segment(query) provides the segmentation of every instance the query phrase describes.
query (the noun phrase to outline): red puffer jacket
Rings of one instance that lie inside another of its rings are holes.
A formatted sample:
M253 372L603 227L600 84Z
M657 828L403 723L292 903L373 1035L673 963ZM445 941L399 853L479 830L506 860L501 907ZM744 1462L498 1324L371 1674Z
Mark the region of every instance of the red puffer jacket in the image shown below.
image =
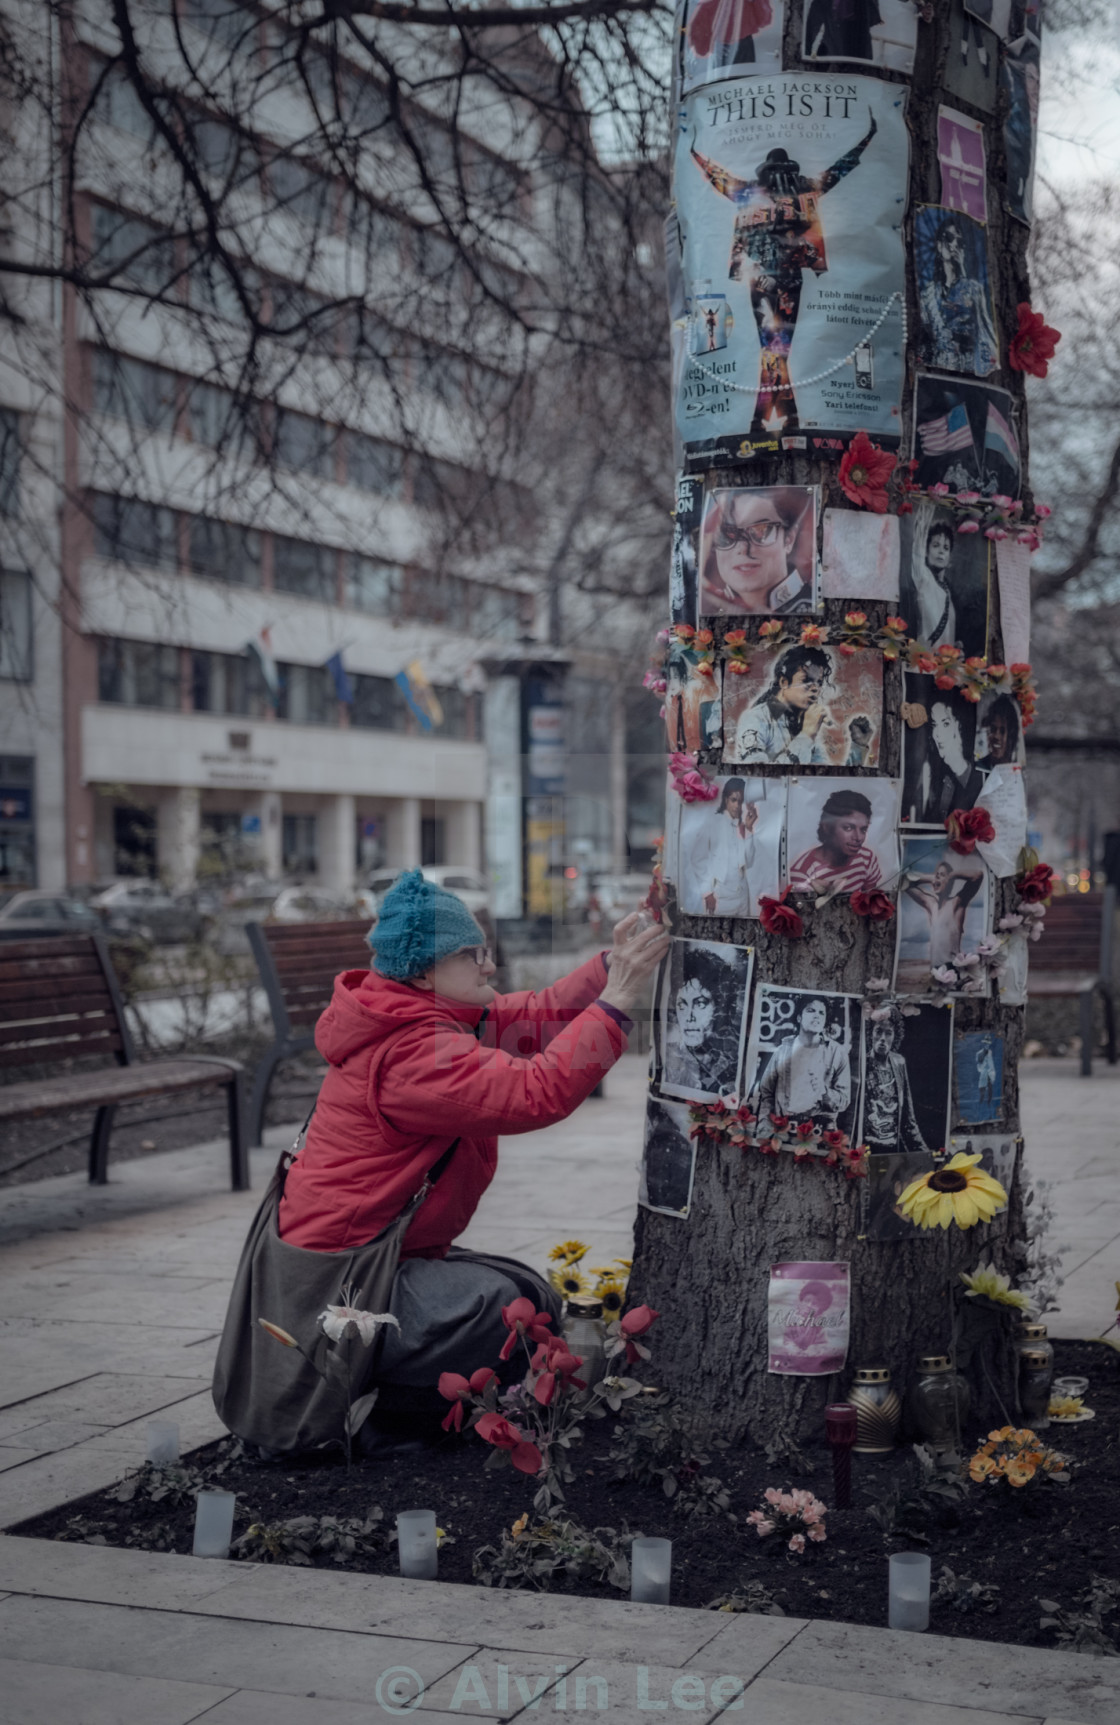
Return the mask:
M397 1215L456 1136L461 1138L453 1159L409 1226L404 1256L442 1257L468 1223L497 1166L497 1135L531 1131L565 1118L584 1100L626 1047L625 1033L610 1013L593 1003L607 979L604 961L598 956L546 991L494 997L480 1040L474 1036L483 1012L369 972L349 970L336 978L333 998L316 1028L316 1045L329 1063L303 1150L289 1172L279 1217L281 1237L299 1247L332 1252L368 1242Z

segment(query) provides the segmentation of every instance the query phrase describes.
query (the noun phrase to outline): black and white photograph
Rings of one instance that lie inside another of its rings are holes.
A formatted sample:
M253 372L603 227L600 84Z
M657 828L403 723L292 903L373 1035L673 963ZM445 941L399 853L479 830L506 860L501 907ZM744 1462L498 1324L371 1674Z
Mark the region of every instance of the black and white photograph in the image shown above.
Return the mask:
M987 656L990 592L990 542L981 534L962 535L957 532L957 518L950 509L926 498L916 501L912 514L900 518L900 612L906 619L913 637L932 649L944 645L959 645L967 656Z
M993 30L983 23L959 0L950 0L950 42L944 68L944 85L947 92L985 114L994 114L999 94L999 41Z
M726 762L748 765L872 767L878 764L883 705L883 663L881 654L864 651L847 658L828 646L795 644L785 648L777 655L757 653L745 675L725 674L722 693L722 721Z
M903 770L902 823L909 826L943 828L946 817L955 810L972 809L984 786L984 776L976 760L977 710L960 689L938 690L932 675L908 672L904 679L905 697L912 719L925 716L920 723L907 722L903 734Z
M859 1136L873 1154L882 1154L929 1157L945 1148L949 1132L952 1086L953 1006L927 1003L906 1014L897 1004L887 1003L865 1017L863 1023L863 1105Z
M694 753L698 750L718 746L721 738L721 707L718 678L698 671L699 655L675 642L670 645L665 668L667 686L664 707L667 738L671 751Z
M845 778L799 777L790 781L787 820L787 882L795 893L849 894L877 889L893 893L897 890L899 782L888 778Z
M806 0L803 53L807 60L851 62L908 73L913 70L916 47L918 15L914 0Z
M703 85L744 74L775 72L781 68L781 42L784 17L783 0L685 0L680 32L680 88L683 95Z
M979 1167L1010 1193L1015 1179L1016 1166L1022 1147L1022 1139L1011 1132L964 1133L952 1136L948 1148L951 1156L959 1153L980 1155ZM1005 1208L994 1216L987 1226L991 1232L1003 1232L1007 1225L1009 1210Z
M982 696L978 709L975 753L978 766L986 773L997 767L1023 765L1025 758L1023 731L1018 701L1010 693L990 691Z
M781 886L781 856L786 804L786 780L732 775L712 780L719 794L711 801L685 802L671 789L667 792L665 877L677 885L679 908L688 915L758 918L760 896L776 896Z
M903 839L903 875L898 902L895 992L912 997L927 994L940 987L931 973L946 966L961 952L974 953L989 927L988 870L979 854L961 856L953 851L945 839L933 835Z
M902 1214L898 1206L902 1193L911 1181L927 1170L929 1163L922 1163L906 1153L892 1152L877 1152L873 1150L868 1155L866 1178L861 1182L862 1214L861 1233L864 1238L878 1242L932 1239L931 1234L920 1230Z
M725 1095L739 1094L746 1037L747 1007L754 952L750 948L680 937L673 939L659 980L660 1088L664 1094L693 1101L714 1101Z
M647 1100L644 1144L640 1175L639 1203L652 1210L683 1217L689 1214L695 1165L696 1143L690 1136L689 1110L687 1104L661 1101L651 1096Z
M817 528L819 487L713 488L706 495L699 550L701 615L806 615L817 607Z
M1007 209L1014 218L1029 226L1033 212L1033 184L1040 88L1040 43L1027 34L1010 45L1001 68L1001 84L1009 102L1003 129L1006 169Z
M703 494L702 480L684 476L677 479L670 571L670 622L697 626L698 604L698 579L697 542Z
M801 1122L811 1120L819 1131L839 1129L854 1137L859 1106L861 1001L854 996L761 984L756 992L747 1064L749 1079L747 1101L764 1126L770 1114Z
M963 213L936 205L917 205L914 218L914 252L919 308L919 360L935 369L986 377L999 367L999 351L993 311L986 228Z
M1018 498L1021 487L1021 458L1014 401L1008 392L984 384L952 381L926 374L918 376L915 387L913 455L918 462L913 481L922 491L943 483L951 492L976 491L986 497L997 495Z

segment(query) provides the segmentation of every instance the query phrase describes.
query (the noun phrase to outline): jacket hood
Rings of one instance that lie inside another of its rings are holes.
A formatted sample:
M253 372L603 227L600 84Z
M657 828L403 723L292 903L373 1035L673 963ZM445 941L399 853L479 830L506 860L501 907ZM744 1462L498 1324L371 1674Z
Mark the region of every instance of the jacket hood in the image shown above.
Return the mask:
M477 1027L487 1008L466 1005L435 994L422 992L370 970L351 970L336 976L331 1002L320 1017L315 1032L316 1047L332 1066L338 1066L360 1049L371 1048L410 1024L436 1026L440 1022Z

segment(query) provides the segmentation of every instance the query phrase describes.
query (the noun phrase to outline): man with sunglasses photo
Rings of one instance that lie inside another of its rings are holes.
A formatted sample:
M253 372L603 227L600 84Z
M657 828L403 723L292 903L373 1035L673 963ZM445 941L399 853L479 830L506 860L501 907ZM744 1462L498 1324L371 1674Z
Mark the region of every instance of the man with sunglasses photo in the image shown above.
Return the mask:
M763 614L777 616L803 615L815 609L814 577L816 542L815 491L807 486L746 489L716 489L709 494L701 534L702 585L700 611L702 615Z

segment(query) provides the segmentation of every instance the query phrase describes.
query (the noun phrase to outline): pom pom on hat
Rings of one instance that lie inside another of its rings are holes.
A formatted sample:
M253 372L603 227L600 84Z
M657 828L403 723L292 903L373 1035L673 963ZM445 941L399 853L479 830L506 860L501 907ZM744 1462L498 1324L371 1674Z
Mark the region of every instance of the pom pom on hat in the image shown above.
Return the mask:
M401 875L384 898L378 920L368 939L374 950L376 971L391 980L405 981L422 974L438 961L463 948L486 944L486 936L460 898L425 878L419 868Z

